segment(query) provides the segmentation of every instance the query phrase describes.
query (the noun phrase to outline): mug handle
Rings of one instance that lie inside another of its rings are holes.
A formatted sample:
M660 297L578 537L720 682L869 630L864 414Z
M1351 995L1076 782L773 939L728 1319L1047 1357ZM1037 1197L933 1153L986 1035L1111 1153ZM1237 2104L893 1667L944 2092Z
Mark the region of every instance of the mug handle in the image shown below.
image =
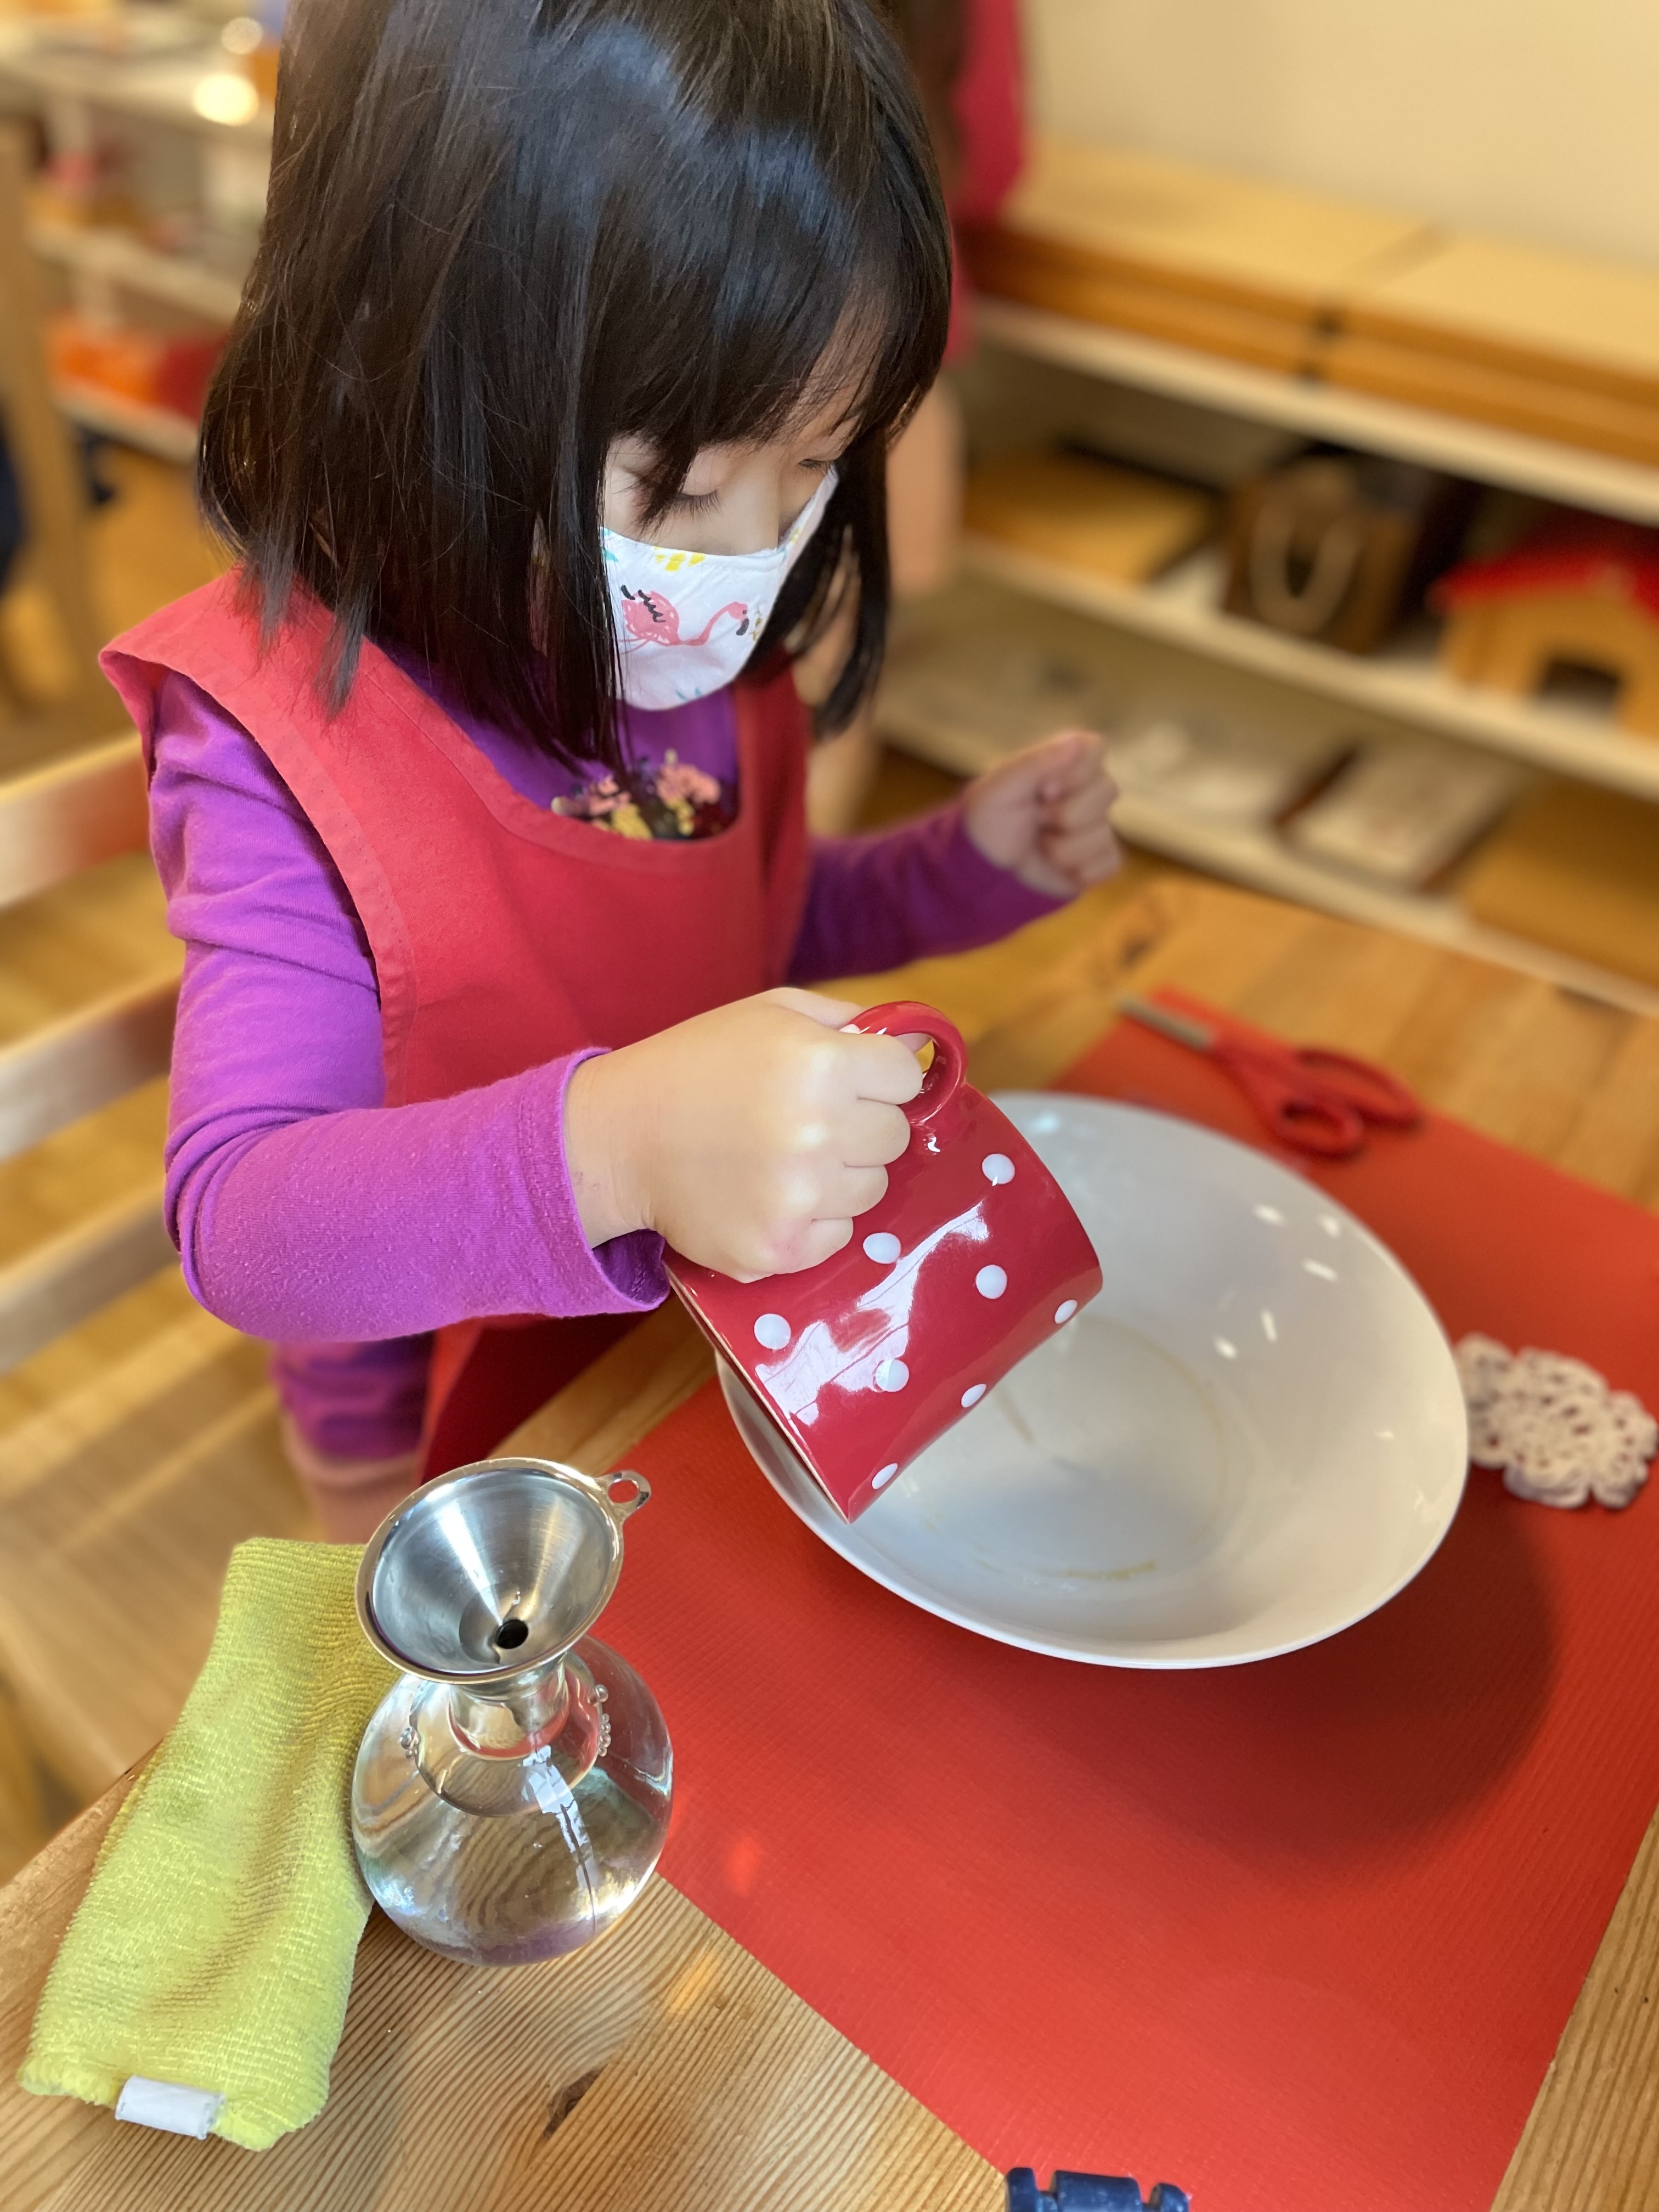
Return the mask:
M960 1031L937 1011L920 1002L897 1001L869 1007L843 1026L848 1031L873 1036L923 1035L934 1044L934 1056L917 1097L902 1109L914 1129L932 1125L958 1092L966 1077L966 1048Z

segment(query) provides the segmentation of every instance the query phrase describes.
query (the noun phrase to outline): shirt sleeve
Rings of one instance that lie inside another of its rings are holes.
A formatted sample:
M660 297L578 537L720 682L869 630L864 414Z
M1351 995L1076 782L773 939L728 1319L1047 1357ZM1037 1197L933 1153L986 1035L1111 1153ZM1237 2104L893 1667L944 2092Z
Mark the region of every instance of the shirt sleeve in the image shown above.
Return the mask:
M1024 160L1024 76L1017 0L967 0L963 59L951 100L959 137L960 166L950 201L955 270L945 358L947 365L957 365L971 351L974 334L971 297L955 234L956 227L990 224L1020 173Z
M815 838L805 910L791 963L789 980L800 985L848 975L879 973L922 957L968 950L994 940L1066 903L1030 889L984 857L968 836L959 805L951 805L893 830L850 838Z
M1018 0L966 0L963 61L952 94L952 106L961 140L961 166L951 198L951 215L958 222L980 225L992 221L1024 165L1024 75Z
M174 1048L167 1171L167 1217L192 1293L210 1310L246 1333L287 1342L378 1340L481 1316L642 1310L665 1295L659 1240L641 1233L592 1250L583 1237L562 1149L562 1098L580 1053L450 1099L386 1108L380 1008L370 948L343 882L301 809L247 732L196 686L175 674L160 688L152 788L152 837L173 932L187 946Z

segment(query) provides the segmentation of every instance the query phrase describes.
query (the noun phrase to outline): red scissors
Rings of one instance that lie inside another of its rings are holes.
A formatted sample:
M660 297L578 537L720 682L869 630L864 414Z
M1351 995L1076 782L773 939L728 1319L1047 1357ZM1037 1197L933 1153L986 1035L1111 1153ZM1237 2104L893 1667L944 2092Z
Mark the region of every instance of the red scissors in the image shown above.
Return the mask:
M1349 1158L1364 1149L1367 1125L1406 1131L1422 1120L1421 1104L1406 1087L1378 1066L1331 1049L1246 1041L1155 1002L1129 997L1119 1002L1119 1011L1179 1043L1208 1055L1236 1081L1273 1136L1289 1146L1328 1158Z

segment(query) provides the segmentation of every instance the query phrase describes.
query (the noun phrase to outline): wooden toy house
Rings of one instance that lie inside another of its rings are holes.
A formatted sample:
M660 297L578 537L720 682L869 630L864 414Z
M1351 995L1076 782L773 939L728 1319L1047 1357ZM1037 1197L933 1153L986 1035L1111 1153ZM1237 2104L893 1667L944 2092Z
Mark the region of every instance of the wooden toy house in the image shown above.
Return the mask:
M1449 672L1463 680L1524 696L1540 691L1553 669L1567 665L1603 671L1619 682L1615 718L1627 730L1659 738L1659 532L1607 518L1567 514L1554 517L1506 556L1465 563L1439 581L1433 601L1447 617L1441 660Z

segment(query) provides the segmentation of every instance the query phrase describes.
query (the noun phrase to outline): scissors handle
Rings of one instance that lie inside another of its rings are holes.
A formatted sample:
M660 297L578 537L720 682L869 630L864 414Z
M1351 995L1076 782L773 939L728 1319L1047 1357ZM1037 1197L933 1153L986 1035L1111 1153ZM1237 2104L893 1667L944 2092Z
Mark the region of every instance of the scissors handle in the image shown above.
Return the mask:
M1420 1103L1403 1084L1376 1065L1328 1048L1306 1046L1294 1050L1292 1056L1310 1080L1310 1087L1336 1093L1358 1113L1363 1121L1380 1127L1407 1129L1418 1126L1423 1117Z
M1364 1124L1360 1109L1334 1086L1327 1086L1316 1075L1304 1076L1297 1057L1289 1052L1273 1054L1221 1036L1211 1046L1212 1057L1233 1077L1272 1134L1286 1146L1328 1158L1350 1158L1364 1148Z

